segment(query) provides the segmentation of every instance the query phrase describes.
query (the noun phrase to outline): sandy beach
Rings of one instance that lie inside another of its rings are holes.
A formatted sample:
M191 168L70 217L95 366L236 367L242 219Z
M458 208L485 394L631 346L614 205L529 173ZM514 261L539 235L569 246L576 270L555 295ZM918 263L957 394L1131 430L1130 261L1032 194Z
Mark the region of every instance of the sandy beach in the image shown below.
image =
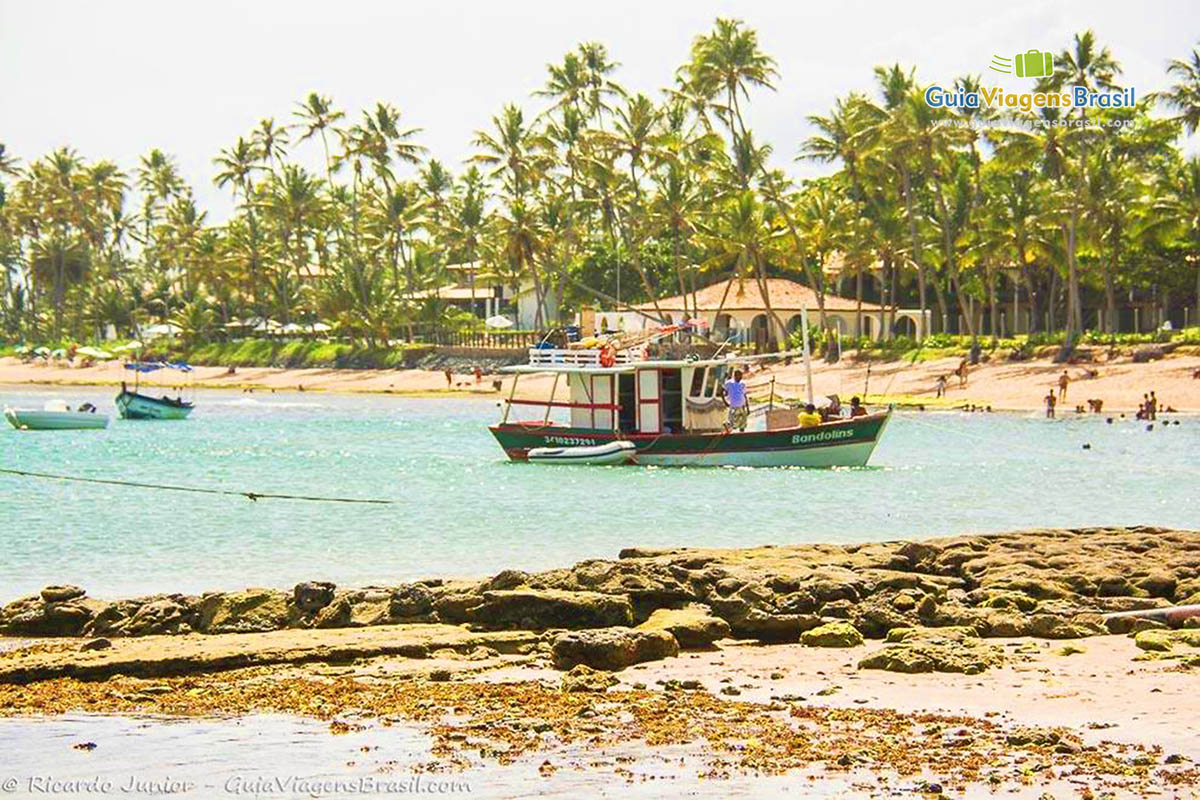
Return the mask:
M818 396L837 394L844 400L855 394L868 394L882 402L897 401L935 405L972 405L1017 411L1043 410L1045 393L1056 386L1065 366L1043 359L1020 362L994 361L971 367L964 387L953 373L960 363L958 358L935 359L911 364L904 360L862 363L846 358L837 364L813 361L814 392ZM233 373L222 367L196 367L193 376L194 386L257 392L304 390L312 391L433 396L444 395L494 397L508 393L513 379L486 368L479 383L472 374L455 373L448 385L444 372L415 369L389 370L239 368ZM1176 354L1145 363L1135 363L1127 353L1109 361L1065 367L1072 382L1060 411L1070 412L1092 398L1103 400L1105 410L1133 412L1148 391L1156 391L1162 410L1170 406L1181 412L1200 412L1200 379L1193 377L1200 368L1200 355ZM0 359L0 384L73 385L118 385L130 375L115 360L86 366L23 361L10 357ZM797 358L790 365L776 364L754 370L748 382L754 396L764 398L770 394L772 378L777 396L797 398L804 393L804 368ZM526 399L547 398L554 381L550 376L527 376L520 381L518 396ZM173 387L181 385L178 373L143 376L143 385ZM946 399L936 400L938 376L947 375ZM502 381L499 393L493 385L496 380Z

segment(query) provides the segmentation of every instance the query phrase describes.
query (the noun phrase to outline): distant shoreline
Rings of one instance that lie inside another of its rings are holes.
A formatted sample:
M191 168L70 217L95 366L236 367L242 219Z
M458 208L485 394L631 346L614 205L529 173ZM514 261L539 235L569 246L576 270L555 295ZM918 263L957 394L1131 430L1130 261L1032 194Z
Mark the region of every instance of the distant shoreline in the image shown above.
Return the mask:
M1200 413L1200 380L1191 376L1200 373L1200 355L1175 354L1147 363L1135 363L1126 355L1107 362L1063 366L1046 359L1015 362L995 360L970 367L966 386L961 388L954 372L961 359L952 357L910 363L906 361L858 362L848 358L831 365L819 359L813 363L814 395L821 397L835 393L845 401L854 395L868 394L874 402L933 408L972 405L984 410L1029 412L1045 410L1045 398L1065 369L1071 379L1066 401L1058 403L1058 416L1075 416L1075 407L1095 397L1103 401L1103 413L1134 413L1144 394L1154 390L1164 411L1168 406L1181 413ZM191 375L193 386L247 392L293 391L454 399L507 397L514 378L498 373L485 373L477 380L472 373L454 371L448 387L444 371L413 369L369 369L238 367L232 374L226 367L198 366ZM75 386L118 386L130 377L118 362L73 367L27 363L8 356L0 359L0 385L69 388ZM747 379L753 397L766 397L773 390L777 399L797 399L804 395L804 367L798 360L752 373ZM553 384L552 376L538 375L521 378L517 396L526 399L547 399ZM157 381L152 376L141 381L144 386L175 388L188 381ZM947 376L945 399L935 397L938 376ZM1094 370L1098 377L1086 378L1086 370ZM501 391L494 390L493 381L500 381Z

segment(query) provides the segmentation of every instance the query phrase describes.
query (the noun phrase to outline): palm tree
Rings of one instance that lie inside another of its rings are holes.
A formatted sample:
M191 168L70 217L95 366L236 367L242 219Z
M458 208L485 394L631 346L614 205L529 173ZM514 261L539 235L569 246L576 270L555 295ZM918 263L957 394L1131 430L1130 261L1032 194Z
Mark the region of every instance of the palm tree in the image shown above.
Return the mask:
M286 154L286 148L289 143L287 129L276 125L273 118L265 118L259 122L258 126L252 131L251 140L255 146L259 157L271 170L275 169L277 159L281 161Z
M263 168L258 164L262 157L255 144L240 137L231 148L223 149L212 162L220 169L214 179L214 184L220 188L230 185L236 195L240 194L249 232L247 243L250 285L256 313L265 319L260 282L261 267L258 225L254 199L255 193L253 178L254 172Z
M1200 157L1194 156L1170 171L1162 182L1160 199L1151 206L1155 217L1152 224L1156 232L1170 232L1183 237L1190 247L1193 262L1196 267L1196 299L1197 316L1200 317Z
M1059 91L1066 85L1082 87L1089 91L1115 89L1115 80L1122 68L1113 58L1107 47L1098 46L1093 32L1088 30L1075 35L1072 48L1063 49L1056 58L1054 74L1038 82L1038 91ZM1073 132L1078 144L1076 179L1064 231L1068 272L1068 302L1066 350L1070 351L1082 329L1082 312L1079 269L1077 259L1080 217L1082 213L1088 178L1088 142L1093 134L1085 127L1079 127ZM1081 126L1086 123L1088 112L1082 105L1078 110Z
M1188 135L1195 133L1200 127L1200 49L1193 48L1190 59L1172 59L1167 66L1167 74L1178 76L1176 82L1169 89L1152 96L1178 112L1173 119L1181 124Z
M323 146L326 168L326 178L329 185L333 186L333 163L329 147L327 132L331 130L337 133L335 124L345 116L343 112L334 108L330 99L315 92L311 92L304 102L298 103L293 115L301 121L296 127L303 130L297 142L303 142L319 134Z

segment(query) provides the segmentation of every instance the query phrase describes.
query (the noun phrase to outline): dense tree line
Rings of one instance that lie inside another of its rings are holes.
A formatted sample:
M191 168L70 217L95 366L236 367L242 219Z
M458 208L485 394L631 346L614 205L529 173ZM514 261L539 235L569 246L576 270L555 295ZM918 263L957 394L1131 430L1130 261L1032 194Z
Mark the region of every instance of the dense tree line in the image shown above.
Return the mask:
M170 156L156 148L130 170L108 161L88 161L67 146L24 165L0 146L0 323L8 339L93 338L109 326L126 335L154 321L172 321L194 340L213 338L232 320L324 321L340 334L371 345L440 328L479 323L422 292L447 283L446 265L471 261L509 282L533 285L541 328L580 303L652 302L733 275L759 284L769 301L765 277L788 276L816 288L819 298L836 289L894 308L909 305L931 310L934 330L997 335L1000 307L1015 293L1035 329L1115 331L1127 299L1151 297L1165 310L1200 307L1200 161L1182 156L1178 141L1200 127L1200 50L1167 65L1166 89L1124 109L1034 109L1001 114L988 108L931 108L914 69L877 66L873 88L841 97L828 113L810 116L816 135L795 145L797 158L831 164L836 173L800 183L769 164L772 148L752 132L751 97L773 88L780 75L751 28L719 18L711 31L696 38L687 59L658 98L625 91L616 80L617 65L601 44L584 43L553 65L531 104L507 104L472 138L476 154L457 175L420 146L421 133L386 102L353 116L314 92L286 120L268 119L215 155L213 180L237 201L229 222L212 225ZM1055 56L1055 71L1038 90L1119 88L1122 69L1111 53L1086 31ZM983 79L965 75L953 88L977 91ZM842 266L837 287L825 267L836 256Z

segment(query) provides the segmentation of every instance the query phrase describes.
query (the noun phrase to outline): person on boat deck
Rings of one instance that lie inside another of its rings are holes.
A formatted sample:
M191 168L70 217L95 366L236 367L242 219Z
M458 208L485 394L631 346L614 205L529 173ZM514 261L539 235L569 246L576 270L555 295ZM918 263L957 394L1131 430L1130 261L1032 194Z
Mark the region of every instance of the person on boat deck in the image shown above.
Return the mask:
M741 370L735 370L732 378L724 382L724 399L728 409L728 421L725 426L727 430L737 429L744 432L749 418L746 386L742 380L743 374Z
M804 411L799 414L798 419L799 427L804 428L819 426L822 422L822 418L816 410L815 406L811 403L805 405Z
M850 417L858 417L867 415L867 410L862 404L860 398L857 396L852 396L850 403Z

